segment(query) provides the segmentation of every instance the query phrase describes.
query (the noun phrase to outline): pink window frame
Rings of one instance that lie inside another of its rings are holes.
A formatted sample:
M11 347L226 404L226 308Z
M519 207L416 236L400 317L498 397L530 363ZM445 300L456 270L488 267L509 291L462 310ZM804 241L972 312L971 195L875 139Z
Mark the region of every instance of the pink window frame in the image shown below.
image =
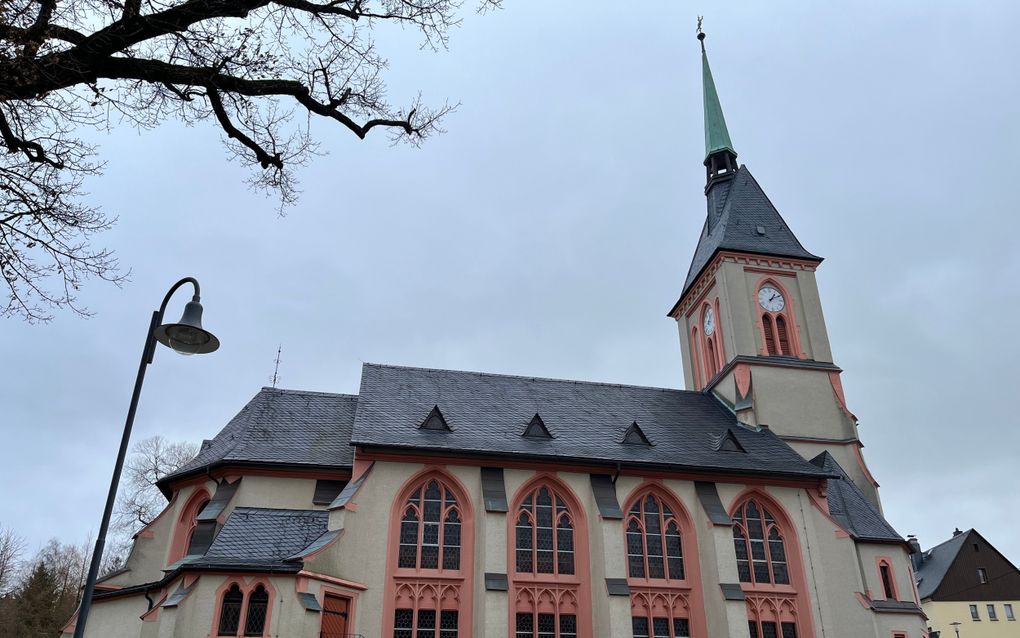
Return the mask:
M740 583L745 595L749 621L759 623L764 622L775 621L781 631L781 622L796 622L798 638L815 638L808 590L796 528L790 515L780 503L762 489L752 487L744 490L734 498L728 511L736 526L738 512L749 500L755 500L759 506L767 509L772 516L783 542L790 584L760 583ZM766 555L769 561L771 574L771 556L766 545Z
M898 586L896 580L896 576L891 557L886 556L878 556L875 558L876 568L878 575L880 590L885 598L889 600L900 600ZM892 598L886 596L884 581L882 578L882 567L884 566L888 569L890 584L892 591Z
M700 341L700 332L695 325L691 330L691 337L690 341L691 347L691 352L690 354L694 376L694 386L699 389L707 382L703 377L702 372L702 367Z
M672 621L677 615L678 608L686 607L690 638L707 638L707 624L704 607L697 536L688 510L674 494L657 481L647 481L635 489L624 503L624 550L626 555L626 535L634 504L643 501L650 495L671 509L680 529L685 578L681 580L667 578L661 579L630 577L629 560L627 570L627 581L631 591L631 617L643 606L648 612L641 614L648 618L661 617L655 610L660 609L670 617L670 629L672 633ZM647 557L644 574L648 574ZM645 521L640 521L643 530Z
M778 278L766 275L759 279L754 288L754 293L753 303L758 312L758 327L761 344L759 352L764 356L770 356L767 347L764 317L769 316L773 329L773 335L779 355L800 358L805 358L800 343L800 337L793 305L793 300L786 287L779 283ZM761 288L766 285L770 285L778 289L786 301L784 309L778 312L766 311L758 302L758 294ZM783 352L776 323L776 318L782 316L786 326L790 352Z
M409 478L397 493L391 507L387 555L387 574L383 605L382 638L393 638L395 610L409 608L413 610L415 629L418 609L435 609L437 613L437 635L441 610L456 610L458 614L458 636L470 636L472 631L472 602L474 563L474 509L467 490L462 483L442 466L435 465L426 467ZM433 478L443 484L454 494L461 517L461 536L459 570L441 569L441 561L438 569L398 568L400 525L408 499L418 486L424 488ZM422 601L432 601L424 606Z
M507 560L511 602L509 606L508 635L512 638L516 637L516 617L518 613L551 613L557 616L556 637L559 638L559 614L575 614L577 637L593 636L590 584L589 545L587 521L584 508L572 490L552 473L543 472L537 474L523 484L514 495L507 518ZM516 568L516 523L525 499L543 486L549 489L554 496L558 496L564 501L573 526L574 574L541 574L533 572L518 572Z
M271 635L271 617L276 591L269 579L264 576L251 577L247 579L242 574L229 575L215 592L215 606L209 638L220 638L219 626L222 609L223 595L236 583L242 594L241 611L237 630L232 636L243 638L245 634L245 626L247 619L249 600L249 596L260 584L264 587L268 595L266 614L263 630L260 636L266 638Z
M169 550L167 564L172 564L185 556L189 547L192 535L197 524L196 518L203 508L211 499L209 492L204 487L198 489L190 496L181 509L174 526L172 533L172 540Z

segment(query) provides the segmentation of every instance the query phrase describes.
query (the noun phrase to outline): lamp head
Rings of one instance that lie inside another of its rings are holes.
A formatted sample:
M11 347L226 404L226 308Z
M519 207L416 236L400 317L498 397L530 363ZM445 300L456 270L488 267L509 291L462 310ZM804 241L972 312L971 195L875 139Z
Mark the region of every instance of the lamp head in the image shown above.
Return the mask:
M162 324L154 330L154 336L157 341L170 348L179 354L186 355L211 353L219 348L219 341L214 335L203 328L201 324L202 308L196 295L192 300L186 304L182 317L177 323Z

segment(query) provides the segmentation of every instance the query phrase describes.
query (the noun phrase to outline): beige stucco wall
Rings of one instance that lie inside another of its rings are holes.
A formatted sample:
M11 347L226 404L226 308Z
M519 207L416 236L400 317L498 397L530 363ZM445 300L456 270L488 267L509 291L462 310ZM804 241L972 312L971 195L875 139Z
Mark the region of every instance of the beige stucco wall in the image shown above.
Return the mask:
M989 601L957 602L953 601L937 602L927 600L921 605L929 618L928 624L934 631L941 631L941 638L955 638L954 628L951 623L959 622L960 638L1017 638L1020 634L1020 621L1007 621L1004 605L1008 603L1012 605L1015 618L1020 618L1020 600L1004 601ZM971 604L977 604L980 618L979 622L972 620L969 608ZM994 604L998 620L990 621L987 609L988 604Z

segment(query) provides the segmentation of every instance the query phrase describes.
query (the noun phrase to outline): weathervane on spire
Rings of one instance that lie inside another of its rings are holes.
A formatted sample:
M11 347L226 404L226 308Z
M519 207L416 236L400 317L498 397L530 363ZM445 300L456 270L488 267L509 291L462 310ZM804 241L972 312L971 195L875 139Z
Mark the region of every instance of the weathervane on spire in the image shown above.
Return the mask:
M705 51L704 42L706 35L702 29L703 16L697 16L697 29L696 31L697 35L697 39L700 41L702 50Z

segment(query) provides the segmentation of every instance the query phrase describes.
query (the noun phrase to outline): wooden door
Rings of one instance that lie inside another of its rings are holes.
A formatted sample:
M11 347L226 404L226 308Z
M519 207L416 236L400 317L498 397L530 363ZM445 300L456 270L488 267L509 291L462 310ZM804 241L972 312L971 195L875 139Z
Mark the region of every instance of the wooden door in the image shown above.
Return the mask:
M349 599L326 593L324 600L321 627L321 638L347 638L348 632Z

